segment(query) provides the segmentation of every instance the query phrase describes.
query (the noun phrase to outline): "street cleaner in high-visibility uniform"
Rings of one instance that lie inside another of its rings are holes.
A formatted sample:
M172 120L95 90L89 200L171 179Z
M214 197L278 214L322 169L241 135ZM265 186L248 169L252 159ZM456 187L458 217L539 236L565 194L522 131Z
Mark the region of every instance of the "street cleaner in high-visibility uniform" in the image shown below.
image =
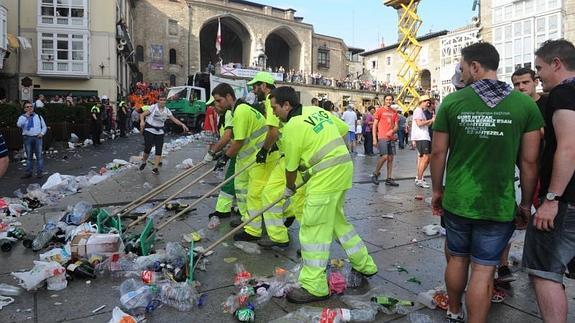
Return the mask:
M281 141L281 131L284 124L274 115L269 96L271 92L275 87L275 81L273 77L269 72L262 71L257 73L254 77L248 84L253 86L253 91L257 96L259 101L263 102L266 114L266 123L268 130L263 146L256 156L256 163L263 163L270 162L270 159L274 162L275 166L262 192L262 205L266 206L281 197L284 192L286 180L285 177L285 166ZM285 203L283 200L275 205L263 214L264 221L269 240L262 240L258 241L259 245L265 248L278 247L284 248L289 246L289 237L287 227L293 223L295 216L300 214L303 208L304 190L300 190L290 199L290 203ZM301 182L301 176L299 176L299 182Z
M223 168L229 159L235 157L236 161L235 172L238 176L234 178L235 193L242 221L245 221L262 209L261 194L273 167L273 163L254 164L245 171L241 172L241 170L255 161L257 153L262 146L267 132L264 115L255 108L242 100L236 100L234 90L229 84L221 83L213 89L212 94L217 105L221 108L227 110L233 109L233 142L216 164L216 168ZM262 220L260 216L244 227L244 231L236 234L233 240L240 241L254 241L260 239L262 232Z
M290 87L279 87L272 91L270 98L274 113L285 123L282 133L282 142L285 155L286 186L284 197L289 198L295 194L297 172L302 170L306 189L303 213L300 220L299 240L301 245L302 267L299 276L300 288L294 289L287 294L287 300L298 304L324 300L330 296L326 273L326 268L328 264L330 245L336 236L349 258L352 266L352 273L362 280L361 287L368 283L366 278L377 273L377 267L362 240L344 215L345 192L352 187L353 163L342 137L350 129L344 122L321 108L308 106L303 107L299 104L295 90Z
M213 104L220 118L218 125L220 139L210 147L203 160L207 162L210 162L216 159L219 154L226 148L231 141L233 134L233 115L231 110L226 110L219 107L215 102L212 95L206 104L206 106ZM222 186L216 203L215 211L209 214L209 219L213 216L217 216L220 218L226 218L231 216L235 199L234 179ZM227 179L233 175L235 171L235 158L231 158L225 174L225 179Z

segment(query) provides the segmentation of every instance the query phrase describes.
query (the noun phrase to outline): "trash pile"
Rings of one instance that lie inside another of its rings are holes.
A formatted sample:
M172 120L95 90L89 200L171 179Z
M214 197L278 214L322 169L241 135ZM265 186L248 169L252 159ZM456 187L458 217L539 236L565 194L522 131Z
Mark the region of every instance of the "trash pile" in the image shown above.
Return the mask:
M228 297L222 305L224 313L230 313L240 322L255 322L255 309L260 308L274 297L280 298L285 296L291 289L298 287L297 275L301 266L297 266L289 271L279 267L275 269L274 274L272 278L256 278L240 264L235 264L235 271L234 284L238 289L236 293Z
M139 321L141 316L151 312L163 305L169 306L181 311L191 311L205 301L197 291L192 272L193 261L195 253L174 242L167 242L165 249L154 252L153 247L155 237L149 232L153 230L150 219L140 235L130 235L122 230L123 224L101 209L93 209L91 204L82 201L67 210L58 221L49 221L35 237L23 232L20 222L0 222L0 243L3 251L11 251L18 241L23 241L23 245L39 253L39 259L34 261L31 270L10 273L13 277L17 278L21 287L29 292L43 288L53 291L65 289L70 281L79 280L89 282L103 276L128 278L120 286L120 301L122 308L114 309L113 320L124 322ZM15 301L10 296L17 296L22 292L21 288L9 285L0 285L0 305L5 306ZM181 205L172 204L168 207L176 211Z

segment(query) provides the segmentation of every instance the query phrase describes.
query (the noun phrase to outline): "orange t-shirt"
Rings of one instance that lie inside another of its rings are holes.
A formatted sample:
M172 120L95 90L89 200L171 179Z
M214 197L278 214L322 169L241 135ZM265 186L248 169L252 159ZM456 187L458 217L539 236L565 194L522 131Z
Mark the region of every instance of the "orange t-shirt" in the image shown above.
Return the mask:
M377 109L375 115L374 113L374 118L378 121L377 128L377 138L381 140L381 139L390 141L396 139L396 135L394 132L390 137L388 134L395 126L398 121L398 115L396 111L391 108L381 107Z

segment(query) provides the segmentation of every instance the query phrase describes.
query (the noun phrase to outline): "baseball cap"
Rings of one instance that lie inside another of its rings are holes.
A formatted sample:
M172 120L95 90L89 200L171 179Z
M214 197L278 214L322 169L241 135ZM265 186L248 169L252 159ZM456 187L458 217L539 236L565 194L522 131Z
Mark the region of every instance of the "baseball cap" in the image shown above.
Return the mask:
M272 85L276 84L275 83L275 81L273 77L269 72L262 71L258 72L257 72L253 79L246 84L251 85L258 83L264 83Z

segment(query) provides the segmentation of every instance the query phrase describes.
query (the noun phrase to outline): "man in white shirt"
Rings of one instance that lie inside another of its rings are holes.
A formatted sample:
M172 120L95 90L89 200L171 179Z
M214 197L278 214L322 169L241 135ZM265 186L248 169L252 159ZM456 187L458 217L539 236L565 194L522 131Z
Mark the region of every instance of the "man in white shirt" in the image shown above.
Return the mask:
M34 104L34 108L36 109L40 108L44 108L45 104L44 103L45 99L44 95L40 94Z
M355 139L356 141L355 135L357 118L357 114L353 110L353 106L348 106L346 110L343 114L341 118L348 126L349 130L345 140L348 150L353 153L355 146Z
M47 127L43 118L39 115L35 113L32 103L28 101L24 101L23 107L25 113L18 118L17 123L17 127L21 128L23 137L23 141L27 159L25 175L20 178L25 179L32 177L33 171L33 155L35 155L37 163L36 170L37 178L41 178L43 175L43 155L42 157L43 137L47 131Z
M418 151L417 174L415 181L415 185L424 188L429 188L430 186L423 178L425 171L429 164L431 151L431 139L429 131L429 127L433 124L435 117L427 121L424 110L427 110L430 104L430 97L427 95L422 95L419 100L419 106L414 111L412 125L411 139L416 142L416 147Z

